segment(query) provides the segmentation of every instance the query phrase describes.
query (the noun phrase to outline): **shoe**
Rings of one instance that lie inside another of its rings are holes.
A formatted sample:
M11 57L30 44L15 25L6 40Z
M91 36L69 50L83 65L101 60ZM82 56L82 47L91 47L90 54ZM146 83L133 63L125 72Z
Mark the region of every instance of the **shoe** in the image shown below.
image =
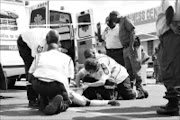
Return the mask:
M164 115L177 116L179 115L179 109L177 108L163 107L165 108L160 107L156 112L158 113L156 114Z
M138 88L136 89L137 93L136 99L141 99L145 98L144 92L142 91L143 90Z
M109 105L114 106L120 106L120 103L118 101L114 100L110 100L108 103Z
M40 97L39 102L39 111L43 111L47 105L48 105L49 101L47 97Z
M147 91L145 90L143 90L145 97L146 98L148 98L149 95Z
M147 98L149 96L148 92L141 87L140 87L136 88L136 89L142 92L143 94L144 92L144 98Z
M61 104L62 104L63 98L61 95L57 95L52 99L51 103L50 101L49 103L45 108L43 111L44 113L48 115L51 115L55 114Z
M30 100L28 105L29 107L38 108L39 106L39 105L36 100Z

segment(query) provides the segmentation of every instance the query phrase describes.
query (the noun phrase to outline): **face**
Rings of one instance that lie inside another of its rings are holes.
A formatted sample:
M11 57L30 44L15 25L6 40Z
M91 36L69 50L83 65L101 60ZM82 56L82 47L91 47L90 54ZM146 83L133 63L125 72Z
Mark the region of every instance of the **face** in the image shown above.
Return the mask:
M115 15L114 14L111 18L112 22L114 23L118 23L119 21L118 17Z
M90 72L88 73L92 75L98 72L99 70L100 65L98 63L98 66L96 70L91 70L87 71Z

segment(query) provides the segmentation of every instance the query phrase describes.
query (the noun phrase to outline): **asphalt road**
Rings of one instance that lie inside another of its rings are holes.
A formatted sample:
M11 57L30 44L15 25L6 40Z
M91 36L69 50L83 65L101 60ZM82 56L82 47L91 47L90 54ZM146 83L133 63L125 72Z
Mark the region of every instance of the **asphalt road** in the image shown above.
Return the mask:
M116 107L108 106L85 107L71 107L65 112L56 115L48 116L45 115L40 112L36 109L29 108L27 104L28 104L28 102L26 98L26 93L24 85L21 83L22 84L17 83L15 89L13 89L5 91L0 90L0 94L4 97L4 99L0 99L0 120L7 120L11 119L16 120L22 120L20 119L27 120L42 120L46 119L53 120L53 119L58 120L180 120L180 116L167 116L157 115L155 110L159 107L158 106L166 104L166 100L162 98L164 94L165 90L164 86L159 84L154 84L153 80L149 80L147 85L143 87L149 92L149 96L147 99L133 100L121 100L119 101L121 105Z

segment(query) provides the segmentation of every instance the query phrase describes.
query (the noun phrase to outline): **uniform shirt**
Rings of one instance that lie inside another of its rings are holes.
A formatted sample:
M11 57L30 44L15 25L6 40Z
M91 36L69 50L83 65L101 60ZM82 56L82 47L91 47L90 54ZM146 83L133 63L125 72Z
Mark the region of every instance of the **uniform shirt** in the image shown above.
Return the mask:
M135 28L133 24L130 19L129 19L126 17L121 17L120 20L119 27L120 25L119 35L122 45L125 46L126 46L128 42L129 45L130 39L130 35L131 33Z
M74 65L72 60L69 56L64 53L61 52L57 50L52 50L48 51L37 54L30 68L29 73L33 73L34 76L38 78L39 78L39 80L46 82L50 82L57 81L63 83L67 91L69 91L68 78L74 79Z
M118 24L112 29L108 27L107 26L104 32L103 31L102 39L105 40L107 50L108 49L118 49L123 47L119 38L119 25Z
M44 28L32 28L34 29L29 29L21 33L22 38L23 40L31 50L31 53L32 57L35 57L36 54L46 50L45 46L46 44L46 37L47 33L52 29Z
M102 72L106 74L115 80L114 82L118 84L122 83L129 75L125 67L124 67L118 63L113 59L112 58L107 56L108 55L100 54L96 53L96 58L101 65L102 68L104 72Z
M170 5L168 1L169 0L162 0L161 5L158 9L158 14L156 23L156 27L157 35L160 36L164 34L164 33L170 29L170 28L171 27L167 26L166 21L166 14L165 14L167 9Z

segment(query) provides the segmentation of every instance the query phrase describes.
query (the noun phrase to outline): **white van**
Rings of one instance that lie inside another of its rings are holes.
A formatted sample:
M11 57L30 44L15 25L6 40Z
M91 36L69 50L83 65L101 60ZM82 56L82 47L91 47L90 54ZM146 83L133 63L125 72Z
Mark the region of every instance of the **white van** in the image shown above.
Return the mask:
M20 57L17 45L17 39L19 35L20 32L27 27L28 24L23 24L28 22L26 22L22 19L24 18L26 14L24 2L18 1L20 2L1 0L0 19L0 61L3 73L1 73L1 76L5 76L6 79L5 80L1 79L0 82L7 80L6 83L8 83L8 87L13 87L17 79L18 81L25 73L24 64L22 58Z

